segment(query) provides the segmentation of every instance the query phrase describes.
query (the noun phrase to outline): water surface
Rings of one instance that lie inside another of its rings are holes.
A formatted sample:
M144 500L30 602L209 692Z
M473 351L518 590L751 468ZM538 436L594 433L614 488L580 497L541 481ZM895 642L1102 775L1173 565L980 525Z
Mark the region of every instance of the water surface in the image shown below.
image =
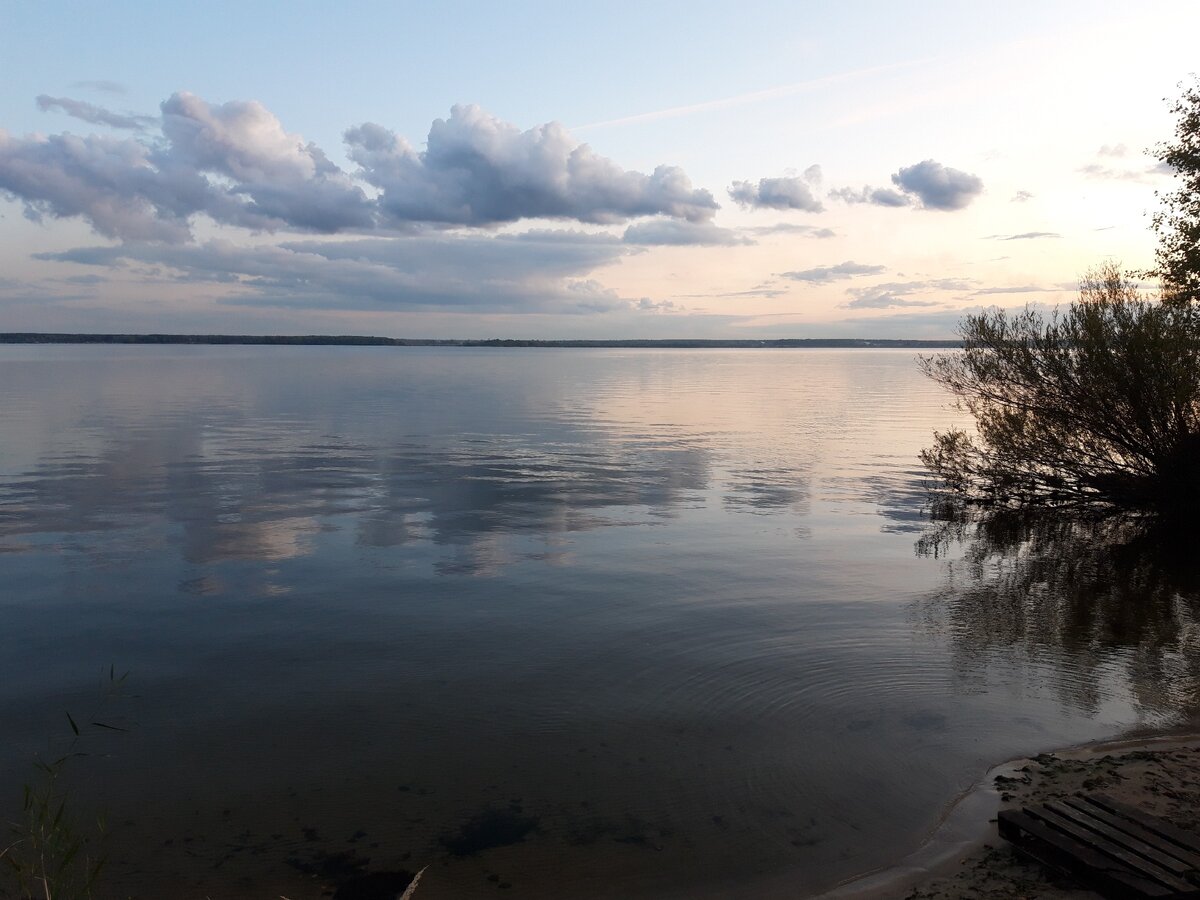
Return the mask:
M349 873L429 866L421 898L796 897L904 855L989 765L1014 755L1181 721L1197 704L1196 589L1073 531L1036 539L931 529L917 451L957 416L906 351L566 350L547 349L0 346L0 720L0 808L16 807L33 762L71 739L64 712L131 728L90 734L72 775L78 808L103 811L112 825L106 886L111 896L316 897ZM104 699L109 664L130 673L123 696Z

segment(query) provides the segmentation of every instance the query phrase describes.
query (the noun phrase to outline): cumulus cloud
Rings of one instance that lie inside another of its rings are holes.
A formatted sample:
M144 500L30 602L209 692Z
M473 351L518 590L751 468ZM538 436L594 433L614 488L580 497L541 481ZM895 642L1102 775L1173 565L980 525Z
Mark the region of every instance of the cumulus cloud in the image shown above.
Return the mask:
M983 191L983 182L979 177L959 170L947 167L932 159L928 159L914 165L902 168L890 179L901 190L918 198L923 209L950 211L964 208Z
M83 216L101 235L126 240L188 241L192 217L202 213L221 223L268 230L283 228L330 233L374 224L367 195L316 148L285 132L277 119L258 103L229 103L216 107L192 95L180 93L162 103L162 141L69 134L15 138L0 130L0 191L24 202L28 218Z
M947 167L931 158L914 165L902 168L890 177L895 188L882 188L865 186L861 189L841 188L830 191L829 197L851 204L867 204L886 207L903 207L916 205L920 209L951 211L965 208L983 189L982 180L974 175Z
M1011 199L1011 202L1026 202L1034 197L1032 193L1024 190L1020 190L1015 193Z
M158 160L171 169L222 176L234 185L222 193L228 202L213 218L253 228L289 228L326 233L371 228L374 214L363 190L313 144L285 131L280 121L267 108L256 101L232 101L217 106L189 93L177 93L162 104L162 130L170 149Z
M624 233L624 241L629 244L648 246L672 246L695 245L726 246L753 244L753 240L731 229L723 228L709 222L692 222L670 219L657 219L629 226Z
M850 188L842 188L830 190L829 197L851 204L868 204L887 207L903 207L911 204L910 198L899 192L889 188L873 188L865 185L860 191Z
M181 241L190 237L189 217L212 202L213 187L198 173L164 169L154 164L152 147L138 141L93 135L82 137L69 134L15 138L0 129L0 192L24 202L26 217L39 222L45 217L83 217L104 236L133 240Z
M824 206L814 195L807 181L819 182L821 175L820 166L814 166L806 170L805 177L789 177L763 178L756 183L748 181L735 181L728 190L729 196L740 205L747 208L763 209L800 210L808 212L823 212Z
M779 273L781 277L787 278L791 280L815 284L826 284L834 281L848 279L859 276L879 274L886 271L886 267L879 265L868 265L856 263L852 261L847 261L831 266L811 268L804 270Z
M473 106L455 106L448 120L435 120L424 151L417 152L403 139L378 125L362 125L345 133L350 155L360 169L350 174L332 163L321 149L286 129L266 107L252 100L212 104L190 93L173 94L161 105L160 133L121 137L63 135L14 137L0 130L0 194L22 201L29 218L82 216L102 235L123 240L188 241L194 216L205 215L219 223L259 230L290 230L323 233L405 230L424 225L492 226L534 217L613 224L644 216L667 216L697 224L709 222L718 206L709 192L695 188L678 167L661 165L649 174L629 171L572 139L562 126L552 123L523 132ZM115 127L142 127L142 117L123 117L79 101L44 96L43 105ZM376 188L369 198L358 179Z
M679 167L661 165L650 174L626 170L571 137L562 125L552 122L523 132L474 105L455 105L448 119L434 120L423 152L417 152L406 140L380 125L368 123L345 132L350 158L360 166L361 177L382 192L378 202L381 213L393 222L429 222L466 225L493 225L528 218L556 218L598 223L615 223L642 216L666 215L694 222L708 221L718 207L710 192L695 188Z
M70 116L92 124L106 125L113 128L141 131L156 121L154 117L122 114L116 113L96 105L66 97L52 97L44 94L34 98L38 108L44 111L58 110Z

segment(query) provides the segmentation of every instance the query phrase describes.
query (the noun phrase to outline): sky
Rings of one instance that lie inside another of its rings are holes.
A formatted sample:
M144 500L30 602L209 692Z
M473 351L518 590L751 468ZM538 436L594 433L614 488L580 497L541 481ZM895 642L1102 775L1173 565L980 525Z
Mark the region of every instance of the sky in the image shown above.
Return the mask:
M824 3L604 2L274 3L0 2L0 331L360 334L421 338L947 338L968 310L1066 303L1086 270L1107 260L1142 269L1154 258L1150 217L1172 180L1153 154L1174 133L1170 105L1199 66L1200 4L1194 2Z

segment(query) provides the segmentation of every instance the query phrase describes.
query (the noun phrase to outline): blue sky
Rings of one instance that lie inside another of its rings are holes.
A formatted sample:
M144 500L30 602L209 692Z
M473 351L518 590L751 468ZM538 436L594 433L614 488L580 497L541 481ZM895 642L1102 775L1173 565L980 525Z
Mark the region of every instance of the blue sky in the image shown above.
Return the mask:
M0 3L0 330L365 333L437 337L582 337L949 336L964 309L1065 301L1082 271L1106 258L1146 266L1153 250L1147 217L1170 180L1144 151L1172 134L1168 100L1199 63L1193 46L1200 15L1195 3L844 4L742 3L277 4L21 3Z

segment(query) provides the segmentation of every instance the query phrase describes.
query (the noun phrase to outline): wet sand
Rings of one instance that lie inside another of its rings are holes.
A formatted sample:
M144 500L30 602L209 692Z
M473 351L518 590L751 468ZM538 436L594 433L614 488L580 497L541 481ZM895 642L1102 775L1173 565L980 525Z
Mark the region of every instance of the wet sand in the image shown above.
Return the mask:
M1200 835L1200 733L1187 735L1104 743L1014 760L992 769L978 785L959 801L927 842L901 864L854 880L820 896L834 900L883 900L890 897L911 900L1009 900L1037 898L1044 900L1082 900L1099 896L1017 855L1008 843L997 837L996 811L1071 796L1080 791L1099 791Z

